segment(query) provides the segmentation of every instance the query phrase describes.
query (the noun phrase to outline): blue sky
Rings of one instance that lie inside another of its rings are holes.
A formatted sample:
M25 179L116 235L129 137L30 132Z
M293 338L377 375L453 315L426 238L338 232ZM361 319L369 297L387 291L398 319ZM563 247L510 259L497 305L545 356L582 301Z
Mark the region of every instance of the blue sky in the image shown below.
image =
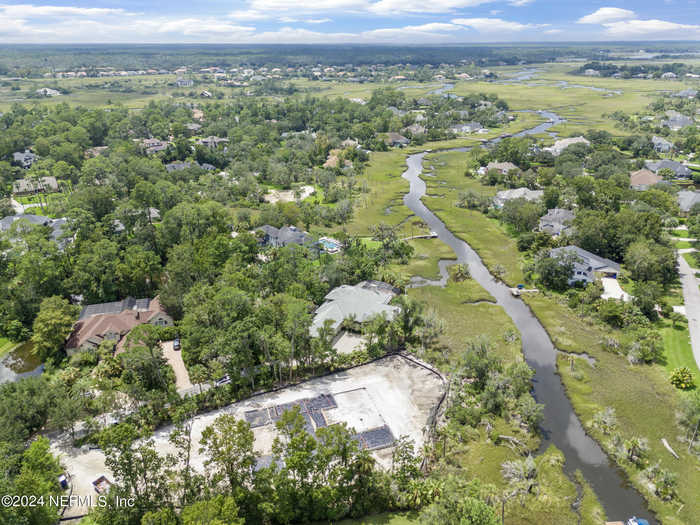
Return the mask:
M208 1L188 0L153 1L53 1L48 3L9 2L0 0L0 43L114 43L137 42L189 43L194 42L230 43L394 43L398 44L496 42L666 40L700 40L700 4L687 0L622 1L596 0L585 2L565 0L221 0Z

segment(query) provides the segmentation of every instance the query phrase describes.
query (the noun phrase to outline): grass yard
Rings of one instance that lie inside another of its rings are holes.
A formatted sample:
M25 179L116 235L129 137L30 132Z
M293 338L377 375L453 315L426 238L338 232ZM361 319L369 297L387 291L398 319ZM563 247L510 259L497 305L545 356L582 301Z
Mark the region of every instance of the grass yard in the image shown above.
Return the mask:
M685 253L681 254L682 256L690 266L691 268L695 268L700 265L699 264L695 257L695 252L687 252L689 253Z
M693 248L693 243L689 241L675 241L674 246L677 249L682 249Z
M688 367L694 375L697 381L700 381L700 372L693 356L687 324L680 324L674 328L669 321L663 321L664 325L660 332L663 338L666 355L666 361L665 365L666 369L669 373L674 369L680 367Z
M12 342L8 339L4 337L0 337L0 358L4 357L4 356L12 350L18 344Z
M676 424L675 415L682 394L670 384L666 367L661 365L631 366L624 357L604 351L600 342L611 333L610 329L601 325L589 324L577 317L566 306L540 294L524 298L550 334L560 349L572 352L589 354L596 359L595 369L582 360L571 373L568 357L560 356L558 369L577 414L590 433L605 447L609 446L605 438L589 426L594 413L608 406L615 409L618 421L618 428L624 439L636 436L648 438L650 450L649 457L650 463L660 462L661 467L679 474L678 491L683 505L663 502L650 494L637 469L629 466L623 466L631 480L646 496L650 505L664 524L694 523L694 517L700 516L700 501L697 497L697 488L700 484L700 472L696 459L684 454L685 447L678 439L680 432ZM661 442L664 437L681 456L681 461L677 461L666 451ZM671 359L672 352L667 351L667 361Z

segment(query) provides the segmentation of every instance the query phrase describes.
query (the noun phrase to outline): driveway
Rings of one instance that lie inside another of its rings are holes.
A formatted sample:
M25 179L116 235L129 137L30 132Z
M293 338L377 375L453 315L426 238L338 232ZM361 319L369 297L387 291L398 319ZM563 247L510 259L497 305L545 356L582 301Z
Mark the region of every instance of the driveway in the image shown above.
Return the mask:
M17 214L18 215L23 214L24 210L24 206L14 199L11 199L10 201L16 215Z
M680 280L681 278L684 300L685 310L688 320L688 326L693 354L698 367L700 367L700 289L694 274L686 260L680 254L678 257Z
M173 369L175 376L176 389L179 392L192 389L193 385L190 380L189 375L182 358L181 351L175 351L173 348L173 341L166 341L161 344L163 351L163 355Z
M603 299L621 299L626 302L628 302L633 298L622 289L617 279L613 278L605 277L600 279L604 289L602 296Z

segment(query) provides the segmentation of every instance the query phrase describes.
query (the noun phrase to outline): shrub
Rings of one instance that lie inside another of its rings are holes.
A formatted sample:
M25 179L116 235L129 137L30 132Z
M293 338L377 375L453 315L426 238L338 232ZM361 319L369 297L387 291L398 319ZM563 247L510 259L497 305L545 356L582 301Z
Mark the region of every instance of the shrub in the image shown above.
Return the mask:
M670 375L670 382L677 388L683 390L692 389L695 385L693 375L688 367L680 367L673 370Z

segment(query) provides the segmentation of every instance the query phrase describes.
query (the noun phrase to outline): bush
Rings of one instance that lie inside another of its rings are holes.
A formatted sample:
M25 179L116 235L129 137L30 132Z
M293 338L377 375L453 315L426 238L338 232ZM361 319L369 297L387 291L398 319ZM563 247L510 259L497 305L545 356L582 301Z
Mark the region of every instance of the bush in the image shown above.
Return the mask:
M692 389L695 385L693 375L688 367L680 367L673 370L670 375L670 381L672 385L679 389L683 390Z

